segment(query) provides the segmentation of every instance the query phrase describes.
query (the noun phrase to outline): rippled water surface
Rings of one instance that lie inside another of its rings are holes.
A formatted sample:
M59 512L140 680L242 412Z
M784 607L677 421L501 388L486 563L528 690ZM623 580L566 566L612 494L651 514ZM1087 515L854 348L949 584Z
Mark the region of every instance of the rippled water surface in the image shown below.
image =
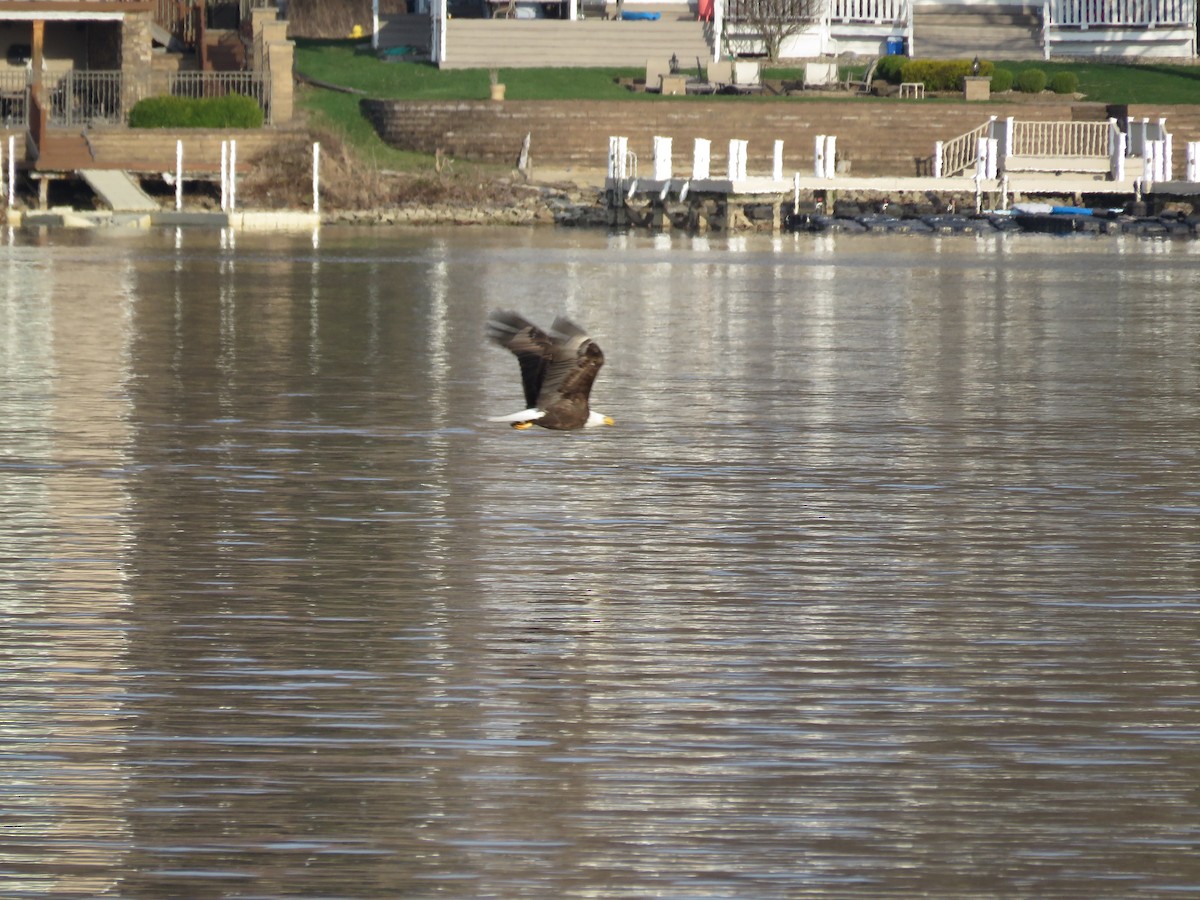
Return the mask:
M4 235L0 263L0 894L6 898L448 897L459 898L1128 897L1200 894L1200 246L1123 239L827 237L700 239L531 230L328 231L313 238L192 233ZM482 340L490 307L514 307L543 322L563 312L590 326L609 356L593 400L618 426L583 433L516 432L485 417L522 408L514 359Z

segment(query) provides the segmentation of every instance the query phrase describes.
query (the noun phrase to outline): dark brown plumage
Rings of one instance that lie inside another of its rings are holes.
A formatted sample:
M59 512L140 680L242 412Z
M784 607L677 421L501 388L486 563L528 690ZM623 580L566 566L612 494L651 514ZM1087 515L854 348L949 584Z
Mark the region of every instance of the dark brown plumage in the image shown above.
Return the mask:
M604 362L604 353L583 329L563 317L556 318L549 330L544 331L512 311L494 311L489 318L486 332L493 342L511 351L518 358L527 409L517 413L492 420L511 422L516 428L527 428L534 424L548 429L569 430L587 426L613 423L611 418L590 410L589 399L593 383Z

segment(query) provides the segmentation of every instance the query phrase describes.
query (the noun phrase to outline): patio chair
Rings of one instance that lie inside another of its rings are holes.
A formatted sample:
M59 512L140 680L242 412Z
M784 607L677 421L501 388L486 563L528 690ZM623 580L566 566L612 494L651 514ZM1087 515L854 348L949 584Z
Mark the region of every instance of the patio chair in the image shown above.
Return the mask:
M803 89L818 89L834 87L838 82L838 69L836 63L828 62L809 62L804 65Z
M605 20L609 20L609 14L607 8L607 0L580 0L579 5L579 13L582 18L597 18Z
M707 81L714 91L745 93L761 91L762 87L760 64L756 61L738 60L717 60L709 63L707 67Z
M879 61L879 57L877 56L870 59L860 79L856 79L848 73L844 85L845 89L850 90L856 93L870 93L872 89L872 83L873 75Z

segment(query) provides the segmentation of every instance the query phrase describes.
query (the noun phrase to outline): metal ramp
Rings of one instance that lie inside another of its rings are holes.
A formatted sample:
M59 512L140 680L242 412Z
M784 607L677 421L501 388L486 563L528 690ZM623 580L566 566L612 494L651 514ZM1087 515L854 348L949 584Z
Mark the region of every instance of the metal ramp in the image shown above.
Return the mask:
M116 212L141 212L159 209L159 204L143 191L139 183L128 172L116 170L83 169L79 174L103 202Z

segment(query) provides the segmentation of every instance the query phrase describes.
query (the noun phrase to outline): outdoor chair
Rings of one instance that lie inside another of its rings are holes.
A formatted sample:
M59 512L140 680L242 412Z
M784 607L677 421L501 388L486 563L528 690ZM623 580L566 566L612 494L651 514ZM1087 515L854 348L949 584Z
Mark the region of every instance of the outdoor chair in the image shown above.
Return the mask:
M838 82L838 71L836 63L828 62L809 62L804 65L803 89L817 89L835 87Z
M879 61L879 57L873 57L869 61L861 77L857 79L851 75L847 74L844 84L845 89L850 90L856 93L866 94L871 92L873 75Z
M607 0L580 0L579 5L579 13L582 18L597 18L605 20L609 20L609 14L607 8Z

